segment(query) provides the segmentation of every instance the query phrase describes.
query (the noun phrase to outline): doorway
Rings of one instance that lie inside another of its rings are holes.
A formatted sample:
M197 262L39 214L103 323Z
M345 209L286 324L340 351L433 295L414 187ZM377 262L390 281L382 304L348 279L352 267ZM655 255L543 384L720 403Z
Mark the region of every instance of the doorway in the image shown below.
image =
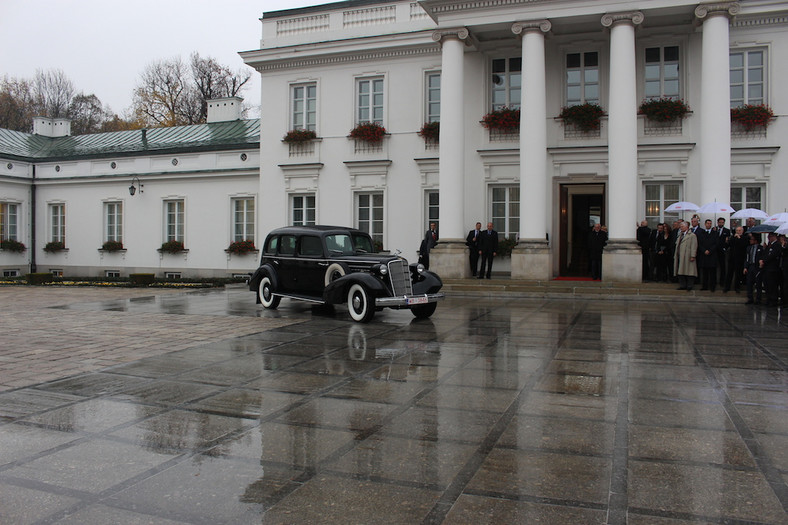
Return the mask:
M606 224L605 203L605 189L603 184L561 184L560 188L559 261L559 277L588 277L590 273L587 245L589 233L595 223Z

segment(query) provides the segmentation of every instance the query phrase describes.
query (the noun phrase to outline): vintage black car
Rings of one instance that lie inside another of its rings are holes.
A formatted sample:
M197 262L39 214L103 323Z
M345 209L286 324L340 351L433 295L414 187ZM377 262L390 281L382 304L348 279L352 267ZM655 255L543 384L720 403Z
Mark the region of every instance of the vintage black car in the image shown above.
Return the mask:
M442 282L438 275L428 271L420 264L410 264L403 258L396 255L375 253L373 241L367 233L353 228L317 225L284 227L270 232L263 245L260 265L249 281L251 291L257 292L257 302L270 309L277 308L282 297L302 300L320 304L338 304L347 302L350 315L356 321L369 322L376 311L386 307L398 309L407 308L418 318L427 318L433 314L439 300L443 299Z

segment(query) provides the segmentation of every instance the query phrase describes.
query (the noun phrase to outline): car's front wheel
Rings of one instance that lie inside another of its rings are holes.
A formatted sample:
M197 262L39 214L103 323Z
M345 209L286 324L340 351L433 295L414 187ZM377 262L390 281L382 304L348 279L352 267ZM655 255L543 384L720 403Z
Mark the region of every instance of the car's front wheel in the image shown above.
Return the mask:
M411 311L415 317L421 319L425 318L429 318L436 310L437 306L437 302L433 302L422 305L411 307Z
M359 322L368 322L373 318L375 311L375 299L363 285L357 283L352 285L348 292L347 302L349 312L353 320Z
M260 300L263 306L268 309L276 309L280 303L281 297L274 295L271 279L267 274L261 280L258 291Z

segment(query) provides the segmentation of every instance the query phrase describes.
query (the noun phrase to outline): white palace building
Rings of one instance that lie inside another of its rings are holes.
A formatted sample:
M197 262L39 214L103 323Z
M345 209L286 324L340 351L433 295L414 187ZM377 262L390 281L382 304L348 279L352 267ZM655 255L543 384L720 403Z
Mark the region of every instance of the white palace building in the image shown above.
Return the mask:
M774 214L788 207L788 161L781 147L788 135L788 67L788 3L772 0L702 3L677 0L349 0L310 7L263 13L261 48L240 53L246 63L261 73L261 114L256 140L184 142L167 149L112 149L113 140L84 157L76 149L59 158L57 149L9 154L0 137L0 199L4 239L12 234L33 246L24 254L0 252L0 268L24 271L33 256L39 271L60 269L65 273L113 271L224 275L252 270L255 257L229 255L224 251L232 240L252 234L258 247L267 231L281 225L312 223L350 225L369 231L385 250L399 250L412 261L429 222L437 222L441 242L431 253L431 268L445 278L470 275L464 238L475 223L492 221L502 239L520 239L511 256L497 258L493 271L516 278L540 279L587 274L585 255L587 232L595 220L607 226L610 239L603 260L604 281L640 281L641 261L634 234L639 220L653 224L681 217L663 210L676 201L729 203L736 209L753 206ZM638 113L641 102L658 98L685 100L690 113L675 122L656 122ZM604 112L599 127L588 131L559 118L563 107L598 104ZM747 127L731 121L731 107L768 105L775 114L768 126ZM483 117L500 108L520 109L520 128L503 132L482 126ZM351 130L365 121L379 123L387 132L380 143L350 137ZM97 250L120 221L125 252L108 254ZM161 254L155 249L180 231L187 251L179 255ZM65 252L44 253L44 244L57 238L60 217L65 218ZM296 144L282 140L291 130L313 130L315 138ZM440 122L439 139L423 138L419 133L425 123ZM144 192L130 197L127 188L134 179ZM229 123L210 122L202 130Z

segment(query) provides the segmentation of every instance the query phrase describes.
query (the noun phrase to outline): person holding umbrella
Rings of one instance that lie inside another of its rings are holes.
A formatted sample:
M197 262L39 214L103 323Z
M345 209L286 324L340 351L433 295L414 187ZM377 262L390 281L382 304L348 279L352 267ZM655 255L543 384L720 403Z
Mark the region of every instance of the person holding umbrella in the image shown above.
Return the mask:
M696 235L689 230L689 226L684 220L680 224L680 232L677 239L674 260L674 270L679 282L679 290L684 290L691 291L694 285L695 279L698 275L696 260L698 248L698 241Z

